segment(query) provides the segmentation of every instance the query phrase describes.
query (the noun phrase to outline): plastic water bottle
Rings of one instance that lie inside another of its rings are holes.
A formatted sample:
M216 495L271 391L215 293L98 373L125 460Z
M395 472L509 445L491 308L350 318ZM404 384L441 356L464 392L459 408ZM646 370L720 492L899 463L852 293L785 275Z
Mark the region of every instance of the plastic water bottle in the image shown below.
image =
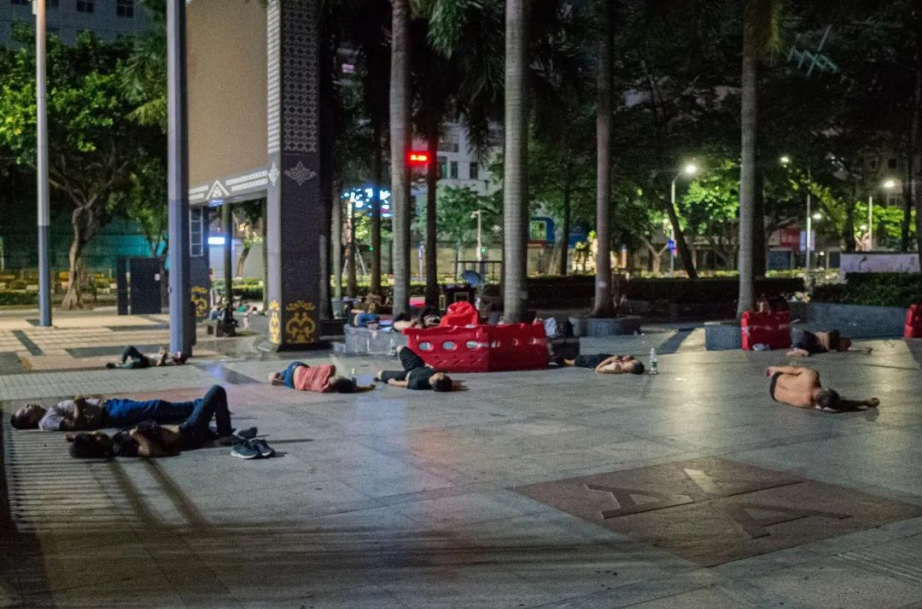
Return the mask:
M656 354L655 348L651 348L650 355L650 359L649 374L658 374L658 362Z

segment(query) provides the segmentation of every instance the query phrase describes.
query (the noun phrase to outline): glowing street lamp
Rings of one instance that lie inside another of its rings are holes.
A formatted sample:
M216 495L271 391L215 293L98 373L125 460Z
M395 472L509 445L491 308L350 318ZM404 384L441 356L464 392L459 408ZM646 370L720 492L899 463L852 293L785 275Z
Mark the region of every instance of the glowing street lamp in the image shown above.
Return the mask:
M873 252L873 201L874 191L869 195L868 212L868 250ZM892 190L896 185L896 181L893 179L887 179L881 184L881 188L888 190Z
M699 169L695 163L689 162L683 167L682 172L676 175L671 184L671 201L672 209L676 210L676 183L683 175L691 177L697 174ZM670 227L670 240L673 241L673 246L670 250L670 277L674 276L675 256L675 236L674 227Z

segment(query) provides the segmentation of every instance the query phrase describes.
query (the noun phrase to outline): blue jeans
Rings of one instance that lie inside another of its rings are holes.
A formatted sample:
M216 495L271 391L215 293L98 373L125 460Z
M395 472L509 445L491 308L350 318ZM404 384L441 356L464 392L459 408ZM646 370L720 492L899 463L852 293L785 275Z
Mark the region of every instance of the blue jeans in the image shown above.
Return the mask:
M221 385L213 385L201 400L197 400L193 412L180 426L180 433L183 438L183 449L197 448L206 442L212 440L213 434L209 426L212 418L216 420L217 433L218 437L230 436L232 432L230 412L228 408L226 392Z
M112 398L104 401L101 427L117 427L121 428L135 425L143 421L152 420L161 424L180 422L190 417L200 400L184 402L170 402L160 399L139 401L122 398Z

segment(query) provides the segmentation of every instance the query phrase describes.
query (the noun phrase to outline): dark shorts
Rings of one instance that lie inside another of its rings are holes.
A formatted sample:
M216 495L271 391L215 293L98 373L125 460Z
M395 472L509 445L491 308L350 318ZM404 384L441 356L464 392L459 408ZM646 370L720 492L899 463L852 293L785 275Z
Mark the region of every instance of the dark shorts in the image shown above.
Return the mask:
M579 355L574 360L574 366L584 368L594 369L604 361L612 356L609 354L595 354L593 355Z
M777 402L778 401L775 397L775 392L778 379L783 373L781 372L777 372L771 377L770 386L770 394L773 400Z
M800 339L794 344L794 348L804 350L811 354L821 353L826 351L819 342L819 341L816 335L808 331L804 331Z

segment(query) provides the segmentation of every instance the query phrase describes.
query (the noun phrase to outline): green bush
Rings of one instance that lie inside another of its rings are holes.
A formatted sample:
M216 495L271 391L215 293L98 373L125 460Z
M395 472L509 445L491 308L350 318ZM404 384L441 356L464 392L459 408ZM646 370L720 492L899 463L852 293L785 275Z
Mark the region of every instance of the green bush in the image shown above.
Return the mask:
M738 298L739 288L738 278L689 279L632 279L627 282L625 292L627 298L631 300L652 302L665 301L675 304L722 304L735 302ZM755 280L754 292L756 296L798 292L804 291L804 283L802 278L769 278Z
M22 280L14 280L10 282L8 286L10 290L25 290L27 286L26 281Z
M922 274L914 273L852 273L847 275L845 284L836 284L816 286L811 299L816 302L892 307L908 307L914 303L922 302Z
M23 305L37 305L37 293L33 292L11 291L0 291L0 306Z

